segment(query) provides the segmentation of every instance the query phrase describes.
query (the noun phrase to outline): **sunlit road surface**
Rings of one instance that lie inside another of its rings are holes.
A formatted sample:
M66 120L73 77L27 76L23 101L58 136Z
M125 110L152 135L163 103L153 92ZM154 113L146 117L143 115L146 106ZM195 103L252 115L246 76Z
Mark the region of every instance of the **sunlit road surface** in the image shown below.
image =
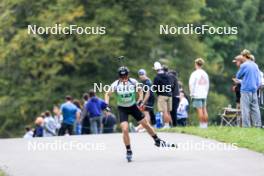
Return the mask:
M132 150L134 154L132 163L128 163L125 158L125 147L123 146L121 134L97 135L72 136L45 138L37 138L28 140L24 139L0 139L0 168L5 171L8 175L15 176L29 176L33 175L42 176L140 176L219 176L225 176L229 175L236 176L264 176L264 155L262 154L228 145L211 140L189 135L170 133L160 133L159 136L168 141L179 144L178 150L172 149L162 149L155 147L152 139L145 133L131 133Z

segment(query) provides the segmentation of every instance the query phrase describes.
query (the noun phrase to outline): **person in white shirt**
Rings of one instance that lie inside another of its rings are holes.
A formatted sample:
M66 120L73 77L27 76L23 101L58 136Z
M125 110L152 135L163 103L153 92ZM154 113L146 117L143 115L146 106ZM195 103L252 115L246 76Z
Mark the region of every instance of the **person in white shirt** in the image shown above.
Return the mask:
M45 114L44 122L44 126L43 137L51 137L56 135L56 131L57 125L53 117L52 117L50 112L48 111L46 111Z
M56 132L57 134L60 128L61 128L61 124L63 120L63 117L61 113L60 112L60 108L56 105L53 107L54 119L56 123Z
M25 139L29 139L33 138L34 133L32 129L29 127L24 128L26 129L26 132L23 137Z
M200 127L203 128L207 128L208 124L208 118L207 107L206 109L207 104L206 103L209 90L209 84L210 84L208 75L202 68L204 64L204 60L201 58L199 58L195 60L195 68L196 70L192 73L190 77L189 82L190 95L192 99L192 104L194 108L196 108L198 116L200 123Z
M189 103L183 91L181 91L180 94L180 100L179 105L177 111L177 124L180 126L186 126L186 121L188 117L188 111Z

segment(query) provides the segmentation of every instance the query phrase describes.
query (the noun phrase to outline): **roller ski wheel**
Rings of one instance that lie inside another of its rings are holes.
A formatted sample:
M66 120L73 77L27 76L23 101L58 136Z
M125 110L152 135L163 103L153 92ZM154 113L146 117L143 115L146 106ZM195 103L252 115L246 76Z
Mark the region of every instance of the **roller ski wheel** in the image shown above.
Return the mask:
M132 151L127 151L126 156L126 158L128 162L132 162Z
M177 144L171 143L169 143L165 141L159 139L159 141L158 139L155 143L155 146L162 148L176 148L174 149L178 148Z

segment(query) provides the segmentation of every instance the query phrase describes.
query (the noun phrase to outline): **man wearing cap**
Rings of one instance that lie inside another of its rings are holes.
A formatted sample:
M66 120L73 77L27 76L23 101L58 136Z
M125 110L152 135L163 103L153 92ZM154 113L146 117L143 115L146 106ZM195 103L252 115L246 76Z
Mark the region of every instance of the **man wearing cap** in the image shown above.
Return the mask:
M172 87L170 77L164 71L160 63L159 62L155 62L154 65L154 70L158 71L157 72L157 74L155 78L154 77L153 88L157 95L157 103L158 111L163 113L164 123L164 128L170 128L170 124L172 124L172 120L171 116L170 111L172 111Z
M167 73L170 78L171 83L172 87L172 111L170 112L172 119L172 124L174 127L177 126L177 110L179 106L180 100L180 89L178 80L177 76L177 72L172 70L168 70Z
M241 106L242 122L242 126L245 127L251 127L250 118L251 117L253 122L253 126L257 127L261 127L261 118L258 99L257 92L259 88L261 85L260 75L260 71L256 63L251 60L251 54L248 50L244 50L240 53L245 61L244 63L240 65L240 68L236 75L237 80L238 79L242 79L241 86Z
M143 102L142 110L144 114L146 119L153 125L155 125L155 115L153 109L155 98L153 93L151 89L152 85L152 84L151 80L147 77L146 71L144 69L140 69L138 72L139 80L140 78L142 86L143 94ZM139 131L144 128L140 125L137 128L136 126L136 131Z

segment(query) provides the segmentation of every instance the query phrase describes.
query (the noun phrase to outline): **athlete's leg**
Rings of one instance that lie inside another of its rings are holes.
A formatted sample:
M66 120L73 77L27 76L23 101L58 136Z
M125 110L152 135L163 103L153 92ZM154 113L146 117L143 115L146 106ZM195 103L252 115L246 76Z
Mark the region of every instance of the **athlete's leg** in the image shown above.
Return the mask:
M156 117L153 109L149 110L149 111L151 122L152 125L156 125Z
M149 134L153 137L155 134L156 136L156 134L153 128L150 124L148 120L146 119L148 118L146 118L142 119L140 122L139 120L140 125L146 129Z
M146 120L150 123L150 116L149 111L145 111L143 112Z
M120 124L123 136L123 141L126 146L129 145L130 145L129 131L128 116L128 111L127 107L118 107L118 112L120 120Z
M144 113L145 118L149 123L150 121L150 115L148 111L144 111L143 113ZM143 129L144 129L144 128L140 122L139 124L136 128L137 133L138 132Z
M129 111L127 107L118 107L119 116L120 120L120 125L122 130L123 136L123 141L125 145L126 149L126 157L129 162L131 161L132 157L132 152L130 144L129 130L128 117Z
M159 147L162 146L168 146L167 143L159 138L154 130L146 118L144 118L144 114L140 111L136 105L132 106L130 108L129 114L131 114L137 121L139 123L144 127L153 139L155 143L155 145Z
M123 141L125 145L126 149L126 157L129 163L132 159L132 152L130 144L129 130L129 126L127 121L124 121L120 123L123 135Z
M160 146L165 144L161 144L166 142L164 141L162 141L157 135L155 131L148 121L144 118L145 119L143 119L138 122L147 130L148 134L152 137L154 141L156 146L160 147Z
M144 119L142 119L139 123L146 129L149 134L153 139L155 143L155 145L159 147L161 146L165 147L164 146L168 147L168 146L172 147L176 147L176 145L174 144L169 144L166 142L160 139L157 135L154 129L147 120L145 117Z
M159 138L158 137L156 133L148 121L144 116L144 114L140 111L136 105L134 106L132 106L130 110L131 110L130 113L138 122L140 124L144 127L153 139L155 143L156 146L161 146L164 141L163 141Z
M125 121L120 124L121 126L123 137L123 141L125 145L126 146L130 145L129 129L129 126L127 121Z

